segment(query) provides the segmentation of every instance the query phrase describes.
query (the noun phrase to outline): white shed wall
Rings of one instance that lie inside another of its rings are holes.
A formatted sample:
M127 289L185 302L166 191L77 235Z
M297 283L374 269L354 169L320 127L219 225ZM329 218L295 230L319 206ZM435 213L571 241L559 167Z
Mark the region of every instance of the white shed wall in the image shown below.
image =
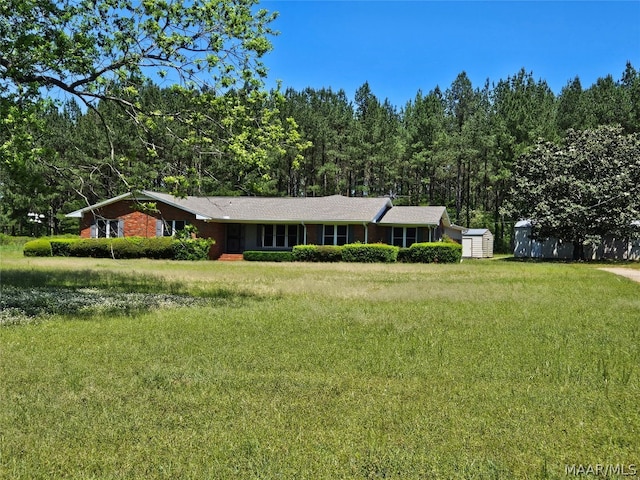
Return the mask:
M565 260L569 260L573 258L573 244L562 242L554 238L550 238L541 242L530 238L531 227L527 225L516 225L514 237L514 257L521 258L560 259ZM605 237L600 245L596 248L585 247L585 257L594 260L608 259L625 260L640 260L640 238L636 238L627 240L620 240L610 237Z
M481 235L475 234L471 235L467 234L463 234L462 239L462 256L466 258L489 258L493 256L493 236L489 230L485 230L487 231Z

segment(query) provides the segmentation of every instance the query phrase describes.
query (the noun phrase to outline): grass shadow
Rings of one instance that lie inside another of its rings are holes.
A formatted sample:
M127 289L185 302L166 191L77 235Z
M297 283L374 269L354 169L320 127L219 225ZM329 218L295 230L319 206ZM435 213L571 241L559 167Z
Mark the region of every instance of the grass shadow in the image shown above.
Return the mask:
M169 281L160 277L147 274L132 274L117 272L103 272L88 270L37 270L13 268L0 270L0 325L9 325L25 323L25 319L54 315L88 318L97 315L117 315L134 316L159 308L171 308L218 305L245 301L251 299L259 299L257 295L240 290L218 286L193 289L183 282Z
M16 268L12 269L1 269L0 274L0 285L7 285L24 288L46 287L67 288L99 288L125 292L150 293L160 293L183 294L187 293L185 286L177 282L169 282L164 279L147 274L129 274L117 272L102 272L91 270L39 270Z

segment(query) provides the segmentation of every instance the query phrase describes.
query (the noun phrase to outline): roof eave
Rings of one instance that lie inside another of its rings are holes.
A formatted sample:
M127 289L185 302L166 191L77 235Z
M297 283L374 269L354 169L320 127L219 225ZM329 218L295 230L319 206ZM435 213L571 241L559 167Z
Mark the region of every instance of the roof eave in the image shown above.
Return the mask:
M77 210L65 215L65 217L70 218L82 218L86 212L92 212L101 208L133 196L134 195L130 192L123 194L87 207Z
M248 224L255 224L259 223L268 224L288 224L311 225L330 225L335 224L340 225L363 224L367 224L376 223L369 219L323 219L269 219L263 218L243 219L219 217L213 217L197 216L197 220L203 220L207 222L229 223Z
M178 203L159 196L154 192L145 190L141 192L151 199L157 201L170 205L176 208L186 212L194 215L198 219L207 221L212 218L209 216L203 215L199 212L186 207ZM176 196L171 198L177 198Z
M417 227L424 226L437 227L440 223L428 222L392 222L386 221L388 222L380 222L379 225L384 226L390 226Z
M443 214L440 219L445 221L443 223L445 227L450 227L452 224L452 222L451 222L446 208L443 208Z

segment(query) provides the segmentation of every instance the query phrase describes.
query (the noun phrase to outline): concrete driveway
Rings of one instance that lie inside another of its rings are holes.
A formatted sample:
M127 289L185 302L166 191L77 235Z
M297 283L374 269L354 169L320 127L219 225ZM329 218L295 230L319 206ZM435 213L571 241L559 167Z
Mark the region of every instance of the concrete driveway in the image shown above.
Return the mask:
M624 268L600 268L600 270L606 271L618 275L623 276L637 282L640 282L640 270L636 269Z

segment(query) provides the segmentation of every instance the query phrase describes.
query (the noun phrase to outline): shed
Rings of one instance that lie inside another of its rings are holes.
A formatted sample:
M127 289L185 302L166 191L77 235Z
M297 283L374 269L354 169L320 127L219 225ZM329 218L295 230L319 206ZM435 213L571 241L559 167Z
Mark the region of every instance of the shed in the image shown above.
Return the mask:
M572 260L574 247L572 243L553 238L536 239L531 237L532 224L531 220L520 220L515 224L514 235L514 258L532 258ZM611 259L618 260L640 260L640 221L631 221L632 232L630 237L620 239L610 235L604 235L597 246L585 245L585 258L593 260Z
M488 258L493 257L493 248L494 238L492 233L487 229L469 229L464 232L462 236L462 257L467 258Z

